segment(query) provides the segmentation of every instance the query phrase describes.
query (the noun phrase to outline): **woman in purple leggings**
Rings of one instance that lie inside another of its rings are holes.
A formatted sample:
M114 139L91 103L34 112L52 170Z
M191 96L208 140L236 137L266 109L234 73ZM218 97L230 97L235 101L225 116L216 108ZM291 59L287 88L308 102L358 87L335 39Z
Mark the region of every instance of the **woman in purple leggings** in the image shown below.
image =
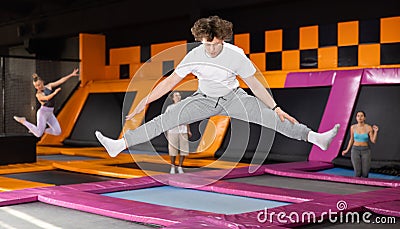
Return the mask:
M45 133L53 135L61 135L61 129L58 121L53 112L55 103L54 97L62 88L53 89L57 87L66 82L70 78L75 76L79 76L78 69L74 69L72 73L66 76L65 76L54 82L49 83L45 85L43 80L35 73L32 75L33 79L33 84L37 91L36 96L37 100L40 102L41 106L37 113L37 126L27 121L25 117L20 117L14 116L15 120L23 125L28 128L29 131L37 137L41 137ZM47 124L50 127L46 128Z

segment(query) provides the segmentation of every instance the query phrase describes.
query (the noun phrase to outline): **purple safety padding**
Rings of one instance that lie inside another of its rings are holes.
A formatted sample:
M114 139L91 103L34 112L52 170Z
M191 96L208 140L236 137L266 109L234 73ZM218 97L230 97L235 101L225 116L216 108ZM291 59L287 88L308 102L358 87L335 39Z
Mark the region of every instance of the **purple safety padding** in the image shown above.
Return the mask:
M335 75L335 71L322 71L318 72L298 72L288 73L285 82L284 88L289 88L308 87L329 86L333 84L333 82Z
M213 213L191 210L187 210L135 201L115 198L86 192L72 191L70 193L62 194L55 194L49 193L38 196L38 200L42 202L77 210L98 214L115 218L131 221L168 226L188 219L192 217L204 215L213 215Z
M365 85L376 84L399 84L400 82L400 68L376 68L372 69L364 69L364 71L362 79L361 84Z
M313 144L308 160L313 161L319 161L330 162L337 157L345 135L346 128L350 121L352 111L360 85L363 70L346 70L344 71L336 71L336 73L328 101L319 127L318 132L324 132L331 129L337 123L341 125L337 135L333 140L328 150L324 151Z
M396 200L398 201L391 201L379 203L372 204L364 206L364 207L373 212L378 214L385 215L389 216L400 217L400 200Z

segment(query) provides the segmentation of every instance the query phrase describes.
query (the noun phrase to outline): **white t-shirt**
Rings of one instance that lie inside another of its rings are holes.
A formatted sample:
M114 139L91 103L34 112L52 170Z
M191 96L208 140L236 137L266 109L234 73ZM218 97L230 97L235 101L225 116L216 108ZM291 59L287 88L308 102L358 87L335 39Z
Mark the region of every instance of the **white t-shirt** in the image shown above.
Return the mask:
M238 75L242 78L246 78L253 75L257 71L250 60L244 53L242 49L229 43L224 42L222 51L219 55L213 58L207 55L204 45L202 44L190 51L183 59L180 64L176 67L175 72L177 75L183 78L190 73L194 74L198 79L200 91L209 96L214 97L218 97L226 95L234 89L238 87L239 83L236 77Z
M167 133L172 133L176 134L183 133L188 133L187 125L185 124L186 125L181 125L167 131ZM174 106L176 104L172 104L168 106L165 111L166 112Z

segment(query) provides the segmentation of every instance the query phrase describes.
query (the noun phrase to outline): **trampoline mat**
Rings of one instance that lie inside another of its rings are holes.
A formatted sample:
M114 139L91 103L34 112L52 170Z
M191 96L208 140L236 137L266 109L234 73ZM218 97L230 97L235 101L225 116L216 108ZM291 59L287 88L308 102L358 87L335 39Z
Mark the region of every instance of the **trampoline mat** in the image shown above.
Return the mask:
M169 172L171 167L169 164L147 163L149 162L141 162L137 163L133 163L117 164L112 165L114 166L128 168L140 169L148 171L165 172ZM196 172L210 170L214 170L213 168L197 167L185 167L187 166L183 167L183 170L188 173L192 172Z
M263 174L265 175L241 178L229 179L226 181L232 182L236 182L252 184L256 185L267 186L300 190L308 191L321 192L333 194L348 194L364 192L382 189L382 187L378 187L362 185L351 184L323 181L306 179L302 179L286 177Z
M34 202L32 203L22 204L4 207L0 207L0 228L94 228L98 229L121 228L125 228L146 229L159 227L154 225L143 225L136 223L89 213L56 206L51 205L39 202Z
M91 160L100 159L102 158L97 158L81 156L77 156L63 155L40 155L36 157L39 159L47 160L58 161L70 161L87 160Z
M53 170L49 171L32 172L24 173L6 174L1 176L18 179L49 184L61 185L74 184L94 182L112 180L116 178L112 178L100 176L85 174L59 170Z
M159 187L117 192L104 194L102 195L118 198L144 202L158 205L167 206L178 208L225 214L237 214L254 211L263 210L266 208L270 208L287 205L292 203L244 197L218 193L181 188L166 186Z

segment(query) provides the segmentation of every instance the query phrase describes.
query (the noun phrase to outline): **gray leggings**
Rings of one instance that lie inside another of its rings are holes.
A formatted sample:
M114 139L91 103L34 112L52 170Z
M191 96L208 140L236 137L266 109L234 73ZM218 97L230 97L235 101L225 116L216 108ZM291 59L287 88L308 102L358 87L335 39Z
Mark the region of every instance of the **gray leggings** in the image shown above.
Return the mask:
M241 120L261 125L268 128L273 129L290 138L306 141L310 130L308 127L302 124L293 124L287 120L281 122L275 111L273 111L257 98L249 95L241 88L233 89L228 95L221 97L211 97L207 96L200 91L195 92L192 96L188 97L177 104L166 112L156 117L152 120L144 124L133 130L128 130L124 135L126 141L129 147L148 141L166 131L182 124L187 124L206 119L212 116L219 115L224 115Z
M367 178L370 169L371 159L371 151L369 147L367 146L353 146L351 149L351 160L353 165L354 171L356 177L362 177Z

